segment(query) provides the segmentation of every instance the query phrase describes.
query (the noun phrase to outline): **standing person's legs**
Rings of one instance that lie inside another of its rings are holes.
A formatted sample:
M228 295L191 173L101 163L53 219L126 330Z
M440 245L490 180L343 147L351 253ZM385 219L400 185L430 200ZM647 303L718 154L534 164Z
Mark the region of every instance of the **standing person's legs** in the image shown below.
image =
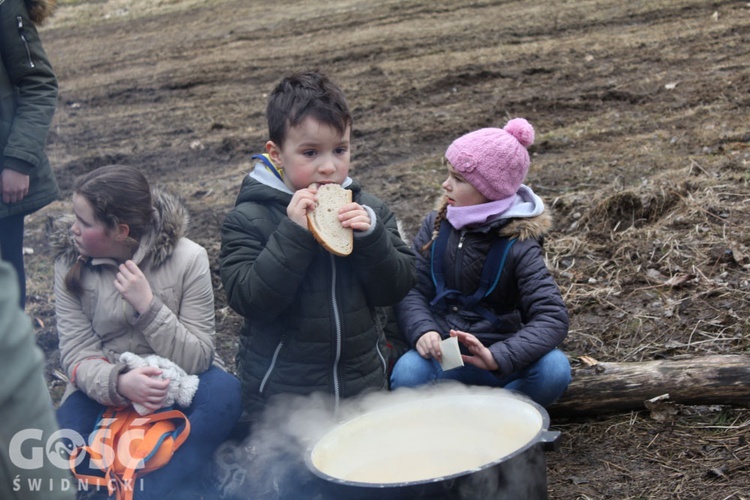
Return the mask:
M26 292L25 270L23 256L24 215L20 214L6 217L0 219L0 252L2 259L10 263L14 268L18 277L20 294L20 305L23 310L25 308Z
M210 466L215 450L228 436L240 416L242 407L241 402L240 382L236 377L216 367L212 367L200 375L200 384L190 407L181 410L188 416L191 428L188 438L173 456L167 465L144 476L142 492L139 478L134 497L139 500L148 499L157 499L161 500L174 494L174 498L180 498L179 492L180 487L197 480L210 477Z

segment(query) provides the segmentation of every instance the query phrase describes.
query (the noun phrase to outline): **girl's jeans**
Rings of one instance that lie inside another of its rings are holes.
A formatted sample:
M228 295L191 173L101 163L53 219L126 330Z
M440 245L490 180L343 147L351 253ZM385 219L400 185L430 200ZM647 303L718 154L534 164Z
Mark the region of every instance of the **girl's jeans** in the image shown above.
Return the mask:
M566 390L571 380L571 366L565 354L557 349L551 351L534 363L520 371L501 379L491 372L467 363L462 367L446 371L442 370L436 359L424 359L415 349L411 349L395 363L391 379L391 388L396 389L400 387L414 387L442 380L454 380L470 385L501 387L523 393L542 406L547 407L556 401Z
M189 437L177 451L166 466L143 476L143 483L138 477L133 488L135 499L165 499L174 492L178 499L180 487L210 474L210 464L215 450L227 437L241 414L241 396L239 379L215 366L208 370L199 375L200 383L191 405L187 408L178 408L188 416L191 427ZM93 430L99 416L105 407L85 395L80 390L70 395L56 412L60 429L71 429L77 432L88 442L88 436ZM84 460L78 468L88 464L88 460ZM88 491L95 490L97 486L91 485ZM105 487L99 491L106 491ZM84 473L90 472L84 469Z

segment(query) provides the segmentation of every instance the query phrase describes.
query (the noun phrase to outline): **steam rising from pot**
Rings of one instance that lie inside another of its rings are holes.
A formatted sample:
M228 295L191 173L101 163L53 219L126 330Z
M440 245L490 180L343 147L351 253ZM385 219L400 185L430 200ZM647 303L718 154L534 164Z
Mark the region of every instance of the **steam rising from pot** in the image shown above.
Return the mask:
M307 468L303 458L329 431L366 414L405 404L422 406L435 398L449 396L472 397L462 401L472 401L474 396L496 398L500 395L514 400L521 397L503 389L465 386L457 383L445 382L434 386L427 386L417 389L402 389L392 392L378 392L342 401L335 415L333 397L327 394L317 393L307 396L284 395L275 399L254 427L250 436L243 443L227 442L217 451L215 458L217 480L225 498L276 498L315 497L315 485L321 483ZM443 433L457 435L466 434L465 422L458 422L455 414L447 420L438 415L428 419L438 424ZM371 455L357 457L358 443L352 443L347 461L378 463L378 456L370 451L361 451ZM482 484L471 484L464 488L467 492L466 498L481 496ZM465 450L480 443L466 442ZM406 429L415 422L403 422ZM400 419L396 421L387 425L400 425ZM440 439L440 432L435 432L435 440ZM488 479L476 477L483 482ZM326 498L319 493L317 498Z

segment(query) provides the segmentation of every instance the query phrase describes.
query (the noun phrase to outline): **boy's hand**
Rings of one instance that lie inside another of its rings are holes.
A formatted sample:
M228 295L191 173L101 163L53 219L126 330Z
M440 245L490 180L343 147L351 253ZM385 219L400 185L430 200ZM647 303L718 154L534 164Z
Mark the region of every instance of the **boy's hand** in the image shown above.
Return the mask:
M343 227L349 227L354 230L366 232L370 229L371 222L369 214L362 206L357 203L351 203L342 207L339 211L339 219Z
M140 314L147 312L153 299L153 294L150 286L146 278L137 265L131 260L129 260L119 266L119 271L116 276L114 284L115 288L119 291L125 300Z
M287 208L287 215L291 220L303 228L308 229L307 216L307 212L315 208L315 195L317 191L317 186L310 186L310 187L297 190L294 194Z

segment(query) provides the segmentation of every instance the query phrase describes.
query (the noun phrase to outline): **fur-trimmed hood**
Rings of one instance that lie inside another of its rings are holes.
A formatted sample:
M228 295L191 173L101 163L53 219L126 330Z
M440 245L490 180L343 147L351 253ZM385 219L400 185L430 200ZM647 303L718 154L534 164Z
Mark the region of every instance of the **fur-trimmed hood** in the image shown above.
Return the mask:
M40 26L51 16L56 8L57 0L24 0L30 19L35 25Z
M541 215L529 218L522 218L510 219L507 224L503 225L498 232L500 236L507 237L514 237L521 241L532 238L533 239L541 240L553 228L553 219L550 213L545 210Z
M143 237L133 259L138 264L145 256L150 255L153 267L158 267L166 261L173 252L177 241L186 235L189 224L189 212L184 202L177 197L159 188L154 188L151 193L154 206L154 216L152 230ZM73 214L68 214L53 220L50 232L50 243L54 253L55 259L64 259L70 266L80 257L69 229L75 220Z

